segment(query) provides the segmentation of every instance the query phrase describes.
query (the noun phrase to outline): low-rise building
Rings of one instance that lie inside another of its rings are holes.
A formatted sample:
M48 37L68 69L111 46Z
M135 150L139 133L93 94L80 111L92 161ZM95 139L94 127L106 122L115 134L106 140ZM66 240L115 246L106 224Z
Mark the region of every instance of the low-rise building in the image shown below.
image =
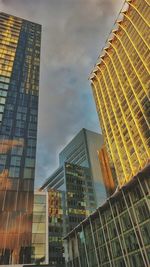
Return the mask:
M45 192L35 191L34 196L33 214L32 233L32 247L31 262L35 264L35 263L40 264L48 264L49 260L48 249L48 194Z

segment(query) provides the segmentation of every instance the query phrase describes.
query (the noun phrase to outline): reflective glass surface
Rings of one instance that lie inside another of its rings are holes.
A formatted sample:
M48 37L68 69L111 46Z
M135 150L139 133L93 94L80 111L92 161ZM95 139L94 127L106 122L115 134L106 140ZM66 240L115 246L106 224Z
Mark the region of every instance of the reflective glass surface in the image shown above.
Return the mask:
M40 25L2 13L0 13L0 219L0 264L30 263L31 257L31 242L32 220L33 198L35 163L37 125L38 101L39 68L40 60L40 49L41 27Z

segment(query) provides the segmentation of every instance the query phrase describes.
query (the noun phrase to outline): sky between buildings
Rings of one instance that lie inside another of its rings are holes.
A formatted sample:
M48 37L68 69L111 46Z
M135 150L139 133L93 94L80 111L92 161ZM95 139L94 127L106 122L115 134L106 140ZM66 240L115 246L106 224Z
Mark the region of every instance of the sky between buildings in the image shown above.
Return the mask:
M36 165L36 187L40 185L53 171L58 166L58 153L79 130L84 127L100 133L100 128L90 85L88 78L91 71L97 59L115 20L122 6L124 0L0 0L0 10L7 13L14 15L42 24L41 70L40 83L39 117L38 130L37 160Z

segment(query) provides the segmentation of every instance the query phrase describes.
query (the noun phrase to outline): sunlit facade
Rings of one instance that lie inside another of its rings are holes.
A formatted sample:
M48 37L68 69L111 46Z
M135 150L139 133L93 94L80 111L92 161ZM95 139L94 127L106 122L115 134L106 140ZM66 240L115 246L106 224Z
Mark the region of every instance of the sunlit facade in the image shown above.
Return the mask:
M40 48L41 38L41 26L35 23L30 22L4 13L0 13L0 264L31 263L32 219L34 179L37 130L38 97L39 83Z
M147 165L150 160L150 74L150 53L149 49L150 43L150 33L149 29L150 21L150 0L128 0L119 16L105 47L90 77L95 100L104 138L106 148L108 153L111 170L116 187L121 186L130 180L136 173Z

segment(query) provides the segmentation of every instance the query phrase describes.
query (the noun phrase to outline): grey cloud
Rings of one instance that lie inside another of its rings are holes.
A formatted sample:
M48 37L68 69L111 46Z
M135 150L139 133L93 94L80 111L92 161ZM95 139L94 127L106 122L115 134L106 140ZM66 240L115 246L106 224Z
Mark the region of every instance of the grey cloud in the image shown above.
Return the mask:
M109 33L116 16L121 7L123 0L4 0L0 0L0 8L4 11L42 24L43 31L42 36L41 74L40 89L38 137L37 162L37 186L57 167L58 161L58 153L68 141L75 134L83 127L93 130L100 131L100 129L92 94L88 79L89 74L92 69Z

